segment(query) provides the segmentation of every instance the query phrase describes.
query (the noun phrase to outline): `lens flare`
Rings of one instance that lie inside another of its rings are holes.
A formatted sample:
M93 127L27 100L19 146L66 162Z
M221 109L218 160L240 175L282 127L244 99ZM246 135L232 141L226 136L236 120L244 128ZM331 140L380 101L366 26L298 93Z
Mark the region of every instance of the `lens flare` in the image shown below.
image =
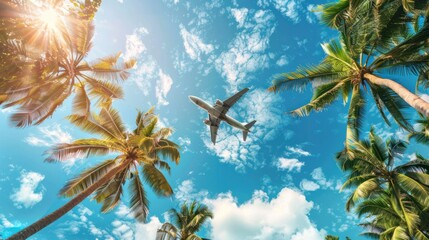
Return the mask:
M53 9L53 8L49 8L41 12L40 16L40 20L42 24L48 31L53 31L56 29L59 22L60 17L56 10Z

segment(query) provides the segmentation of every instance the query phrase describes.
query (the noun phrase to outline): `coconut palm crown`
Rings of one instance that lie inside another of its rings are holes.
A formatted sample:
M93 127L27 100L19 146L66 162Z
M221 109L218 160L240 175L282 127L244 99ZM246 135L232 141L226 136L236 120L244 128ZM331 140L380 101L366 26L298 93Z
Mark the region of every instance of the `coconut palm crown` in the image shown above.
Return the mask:
M118 84L129 77L128 70L134 66L135 60L120 61L120 53L93 61L87 61L87 57L92 47L92 41L94 34L94 28L91 17L101 1L90 2L86 5L82 5L82 12L73 13L69 16L63 16L59 1L55 1L57 5L45 6L48 10L55 8L55 24L49 25L44 21L30 14L29 7L15 10L23 12L16 17L10 17L6 19L1 19L0 38L0 44L5 51L0 56L0 103L4 108L17 107L16 112L11 117L12 122L19 127L23 127L33 124L39 124L52 115L57 108L62 105L67 98L74 93L73 112L83 114L89 114L91 101L95 98L100 105L109 104L113 99L122 98L124 93ZM32 12L43 11L33 6ZM42 33L39 29L45 29Z
M189 204L183 203L180 209L180 212L175 209L171 209L169 212L173 219L175 223L164 223L158 231L157 233L156 240L202 240L206 239L198 236L194 233L198 232L206 220L213 217L213 213L209 210L207 206L200 204L195 201Z
M50 162L59 161L66 161L77 157L102 156L108 156L108 159L86 170L68 182L60 191L60 196L73 197L67 204L14 235L10 239L19 239L26 238L61 217L86 198L94 193L92 198L103 205L100 210L104 213L110 211L121 201L124 186L127 181L130 199L130 208L136 220L144 223L147 217L149 204L142 179L150 186L158 196L172 196L173 190L161 170L170 171L169 163L162 159L167 158L178 165L180 159L179 146L167 139L172 132L172 128L157 128L158 119L153 113L153 108L146 113L138 112L136 120L136 128L132 131L127 131L117 111L109 107L103 107L99 114L82 115L76 114L67 117L73 124L88 132L98 134L101 138L80 139L70 143L59 144L47 152L48 156L46 160Z
M429 203L429 161L418 154L412 160L400 165L394 162L403 157L407 146L406 141L395 139L389 139L385 142L371 129L368 139L352 143L351 155L345 150L337 154L338 163L341 169L348 173L347 181L343 185L342 190L347 188L353 190L350 195L346 204L346 210L349 211L355 207L360 215L365 215L374 211L369 219L378 220L373 216L378 216L385 220L390 217L389 224L383 226L389 226L384 234L392 234L396 231L406 234L409 238L404 239L427 239L429 236L429 229L422 228L423 225L427 226L427 219L421 213L426 210ZM387 211L386 215L381 216L380 210ZM426 236L426 238L418 238L418 236Z
M332 103L337 99L341 98L344 104L349 103L347 130L346 132L347 144L351 141L359 139L359 135L364 111L368 98L372 98L383 119L389 124L388 111L395 122L408 131L413 131L404 112L407 104L426 116L429 116L429 104L394 80L383 78L383 74L410 74L416 76L429 69L429 58L427 40L429 36L429 24L425 21L413 32L407 19L397 17L407 15L401 7L402 1L386 1L377 7L373 7L370 11L364 11L368 6L360 5L356 2L374 2L372 1L340 1L340 3L346 3L348 11L355 10L353 20L345 21L340 25L339 38L321 45L326 57L317 65L297 68L297 71L280 74L276 76L269 90L276 93L282 91L291 89L302 91L310 82L313 86L313 96L308 104L292 111L292 115L301 116L307 115L312 111L320 111ZM357 5L361 8L352 8Z

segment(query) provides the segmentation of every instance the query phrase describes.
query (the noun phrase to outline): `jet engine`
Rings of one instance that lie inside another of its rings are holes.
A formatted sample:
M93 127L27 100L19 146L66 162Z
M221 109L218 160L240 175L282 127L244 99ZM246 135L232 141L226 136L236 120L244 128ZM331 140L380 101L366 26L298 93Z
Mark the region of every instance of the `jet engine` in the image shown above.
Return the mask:
M203 122L207 125L211 125L211 121L209 119L205 119Z
M222 107L223 103L221 100L217 99L216 101L216 105L221 105Z

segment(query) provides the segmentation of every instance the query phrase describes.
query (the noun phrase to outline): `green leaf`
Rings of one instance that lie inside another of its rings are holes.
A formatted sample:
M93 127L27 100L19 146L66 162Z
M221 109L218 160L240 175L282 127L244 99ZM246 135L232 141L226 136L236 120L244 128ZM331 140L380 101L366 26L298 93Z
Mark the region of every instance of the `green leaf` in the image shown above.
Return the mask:
M173 191L170 185L162 173L153 165L149 164L145 164L143 167L143 175L145 179L145 180L152 188L155 193L160 196L169 196L173 194Z
M129 185L130 198L131 198L130 204L130 208L133 213L134 213L134 217L140 222L146 222L146 220L149 210L148 212L149 201L147 200L143 185L141 182L138 174L133 175L133 176Z

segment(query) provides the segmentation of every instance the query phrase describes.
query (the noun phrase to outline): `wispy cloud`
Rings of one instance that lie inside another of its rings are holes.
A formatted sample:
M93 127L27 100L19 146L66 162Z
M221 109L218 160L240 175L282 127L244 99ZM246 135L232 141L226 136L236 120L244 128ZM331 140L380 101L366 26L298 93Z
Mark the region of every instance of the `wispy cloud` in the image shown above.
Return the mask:
M302 190L307 191L314 191L319 189L332 190L339 191L342 185L342 184L341 180L337 179L327 179L321 167L318 167L313 170L310 175L311 175L312 180L303 179L300 185Z
M16 230L21 228L23 224L21 222L17 221L13 221L8 219L5 215L1 214L0 215L0 237L4 237L6 238L16 232Z
M164 105L168 105L169 103L166 99L167 95L169 92L173 83L173 81L171 77L163 72L162 70L159 70L159 78L157 81L156 92L155 94L159 104Z
M96 226L92 218L96 216L92 210L87 207L83 205L79 205L77 208L71 211L66 215L73 220L69 220L58 225L55 231L56 237L59 239L68 239L69 234L75 234L84 230L88 232L93 238L113 239L113 238L109 233L109 231Z
M35 172L28 172L22 169L20 177L20 186L17 190L16 188L11 196L10 194L10 198L14 203L17 208L21 208L23 207L28 208L33 206L43 200L43 196L44 188L39 186L39 191L37 191L39 184L44 180L45 176L39 173Z
M262 8L267 8L271 6L275 8L277 10L285 17L294 23L299 23L302 19L302 15L303 17L304 15L308 22L312 23L316 20L313 19L315 18L313 13L309 11L314 7L313 5L305 7L304 8L303 4L304 1L298 0L258 0L257 5Z
M202 55L206 55L210 53L214 50L214 46L211 44L207 44L203 42L201 38L197 35L190 32L181 24L180 27L180 33L183 40L184 47L186 52L192 60L201 61L201 57Z
M319 189L320 189L320 185L310 180L304 179L300 182L300 188L304 191L315 191Z
M187 137L179 137L178 140L179 145L180 145L184 152L190 151L189 150L189 146L191 145L191 139Z
M126 51L124 55L124 59L136 58L137 62L134 73L135 75L133 79L145 96L149 95L152 84L155 84L155 96L159 105L168 105L167 96L173 84L173 79L162 69L158 65L153 56L148 53L147 48L143 41L143 40L149 33L147 29L143 27L141 27L134 30L133 34L126 36Z
M24 140L29 144L35 146L39 146L48 147L61 143L69 143L73 140L72 139L71 135L67 132L63 130L59 124L55 124L51 126L41 127L37 128L40 133L40 135L36 136L32 135L32 134Z
M121 203L118 209L115 213L119 217L114 220L111 224L113 228L112 231L113 235L120 239L128 240L139 239L155 239L157 230L161 227L162 224L158 218L154 216L150 217L146 223L139 223L135 221L132 214L130 209Z
M269 46L270 38L274 31L276 26L274 14L268 10L256 10L258 11L243 9L232 9L231 13L237 22L238 33L228 46L228 50L222 52L215 62L215 68L228 82L227 92L230 93L236 92L242 85L249 82L250 78L249 74L268 67L269 66L270 56L266 51Z
M286 146L287 151L286 152L285 154L288 156L292 155L297 156L304 156L306 157L311 156L311 153L302 149L303 148L296 147Z
M39 134L35 135L36 134L31 134L26 139L25 137L25 142L33 146L42 147L51 147L63 143L71 143L73 139L70 133L66 131L58 124L54 124L50 126L38 127ZM75 165L78 160L81 160L85 156L81 155L77 155L71 158L66 161L61 162L63 168L67 174L71 173L72 169Z
M300 162L299 160L295 158L291 159L281 157L281 158L278 159L277 166L278 169L290 171L297 170L295 171L300 172L302 166L304 166L304 162Z
M208 192L204 190L199 192L196 192L194 188L194 184L192 180L184 180L178 187L175 191L175 198L181 202L187 202L195 200L201 200L208 195Z

